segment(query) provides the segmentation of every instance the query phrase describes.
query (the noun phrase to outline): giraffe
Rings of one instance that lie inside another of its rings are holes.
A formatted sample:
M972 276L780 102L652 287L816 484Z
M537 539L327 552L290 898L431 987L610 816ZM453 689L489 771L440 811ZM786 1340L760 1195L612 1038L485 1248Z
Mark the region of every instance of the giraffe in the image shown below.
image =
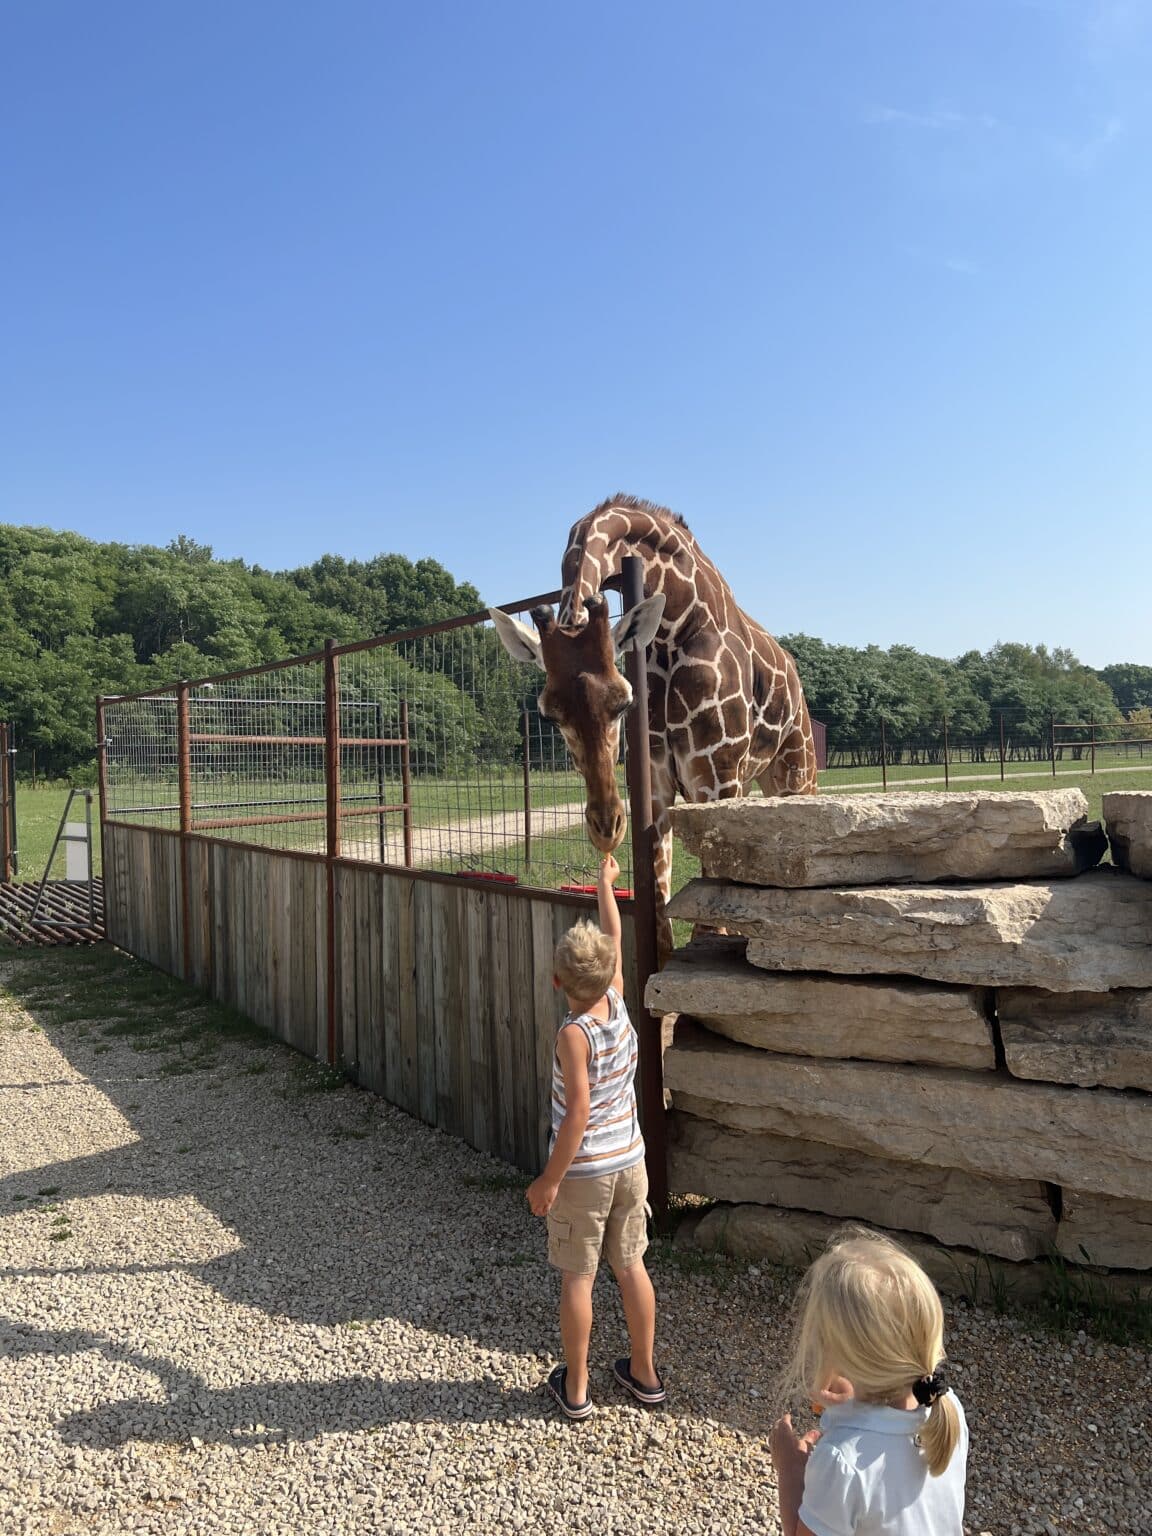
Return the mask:
M562 594L558 618L547 605L531 611L536 631L499 610L489 610L504 646L515 659L534 662L546 672L538 708L559 727L587 789L586 824L590 840L602 853L614 850L625 836L627 820L615 777L621 719L632 703L631 688L616 665L616 656L632 641L649 650L647 662L659 949L662 962L671 951L671 927L664 910L670 895L672 844L670 811L678 793L692 803L740 796L753 781L768 795L812 794L817 788L815 751L807 707L793 658L737 606L731 590L679 516L639 498L618 494L573 524L562 563ZM627 555L639 555L643 565L645 599L612 627L601 588Z

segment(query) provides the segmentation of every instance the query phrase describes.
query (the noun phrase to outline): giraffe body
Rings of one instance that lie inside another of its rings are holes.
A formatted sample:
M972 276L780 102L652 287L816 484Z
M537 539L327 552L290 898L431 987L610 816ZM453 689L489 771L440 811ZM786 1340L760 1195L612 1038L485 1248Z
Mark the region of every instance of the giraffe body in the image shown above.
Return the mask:
M647 663L656 875L662 952L670 948L670 928L662 910L670 895L671 843L670 810L678 794L692 803L740 796L755 781L766 795L814 794L817 786L815 752L807 707L794 661L765 630L740 610L726 582L681 519L664 509L631 497L617 496L607 501L573 525L562 563L563 591L557 623L547 609L532 614L540 636L535 659L547 672L540 708L558 723L589 788L588 827L593 842L607 852L623 839L625 824L613 773L619 743L619 716L630 701L630 690L615 665L615 649L633 637L628 615L610 632L600 591L605 581L619 574L624 556L638 555L643 564L646 618L635 627L635 639L651 633ZM511 621L502 615L505 645Z

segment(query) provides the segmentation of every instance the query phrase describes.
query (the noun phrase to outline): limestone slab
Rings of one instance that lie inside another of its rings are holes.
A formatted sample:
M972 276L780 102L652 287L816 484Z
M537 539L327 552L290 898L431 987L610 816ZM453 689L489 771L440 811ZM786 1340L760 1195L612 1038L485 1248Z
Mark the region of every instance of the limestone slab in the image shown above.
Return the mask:
M1032 1258L1051 1249L1056 1235L1056 1220L1041 1181L992 1179L953 1168L870 1157L857 1152L775 1135L742 1132L674 1110L668 1121L670 1190L724 1201L796 1208L928 1235L950 1245L965 1246L1016 1261Z
M681 1019L664 1060L665 1082L676 1108L739 1130L765 1132L857 1150L876 1156L964 1169L987 1176L1037 1180L1138 1199L1152 1190L1152 1098L1143 1094L1022 1082L997 1075L927 1067L911 1068L868 1062L839 1062L769 1053L734 1043Z
M1056 1242L1057 1251L1072 1262L1138 1270L1152 1270L1152 1202L1118 1198L1066 1188L1063 1192L1063 1204Z
M1152 879L1152 790L1106 793L1102 798L1102 812L1114 862L1120 867L1141 878Z
M644 1000L653 1014L687 1013L721 1035L759 1048L793 1054L928 1063L980 1070L996 1066L992 1030L985 1013L985 989L949 987L917 981L877 981L802 974L772 974L749 964L742 955L711 948L698 959L683 951L649 979Z
M1087 823L1087 799L1077 788L1039 791L898 792L740 799L674 808L671 818L675 832L701 861L705 876L788 888L937 881L1050 878L1074 875L1100 862L1108 843L1098 823Z
M1030 986L1055 991L1106 991L1122 987L1152 987L1152 884L1115 870L1099 870L1070 881L1008 883L961 887L891 887L812 890L766 889L723 881L694 880L669 903L670 915L748 935L747 960L769 970L832 972L836 974L904 974L965 985Z
M761 1260L800 1270L806 1269L842 1224L827 1216L745 1204L715 1208L689 1228L688 1239L698 1249L724 1252L740 1259ZM983 1300L1027 1301L1040 1299L1051 1289L1050 1267L1042 1262L1012 1263L961 1248L943 1247L923 1238L872 1227L907 1250L944 1294ZM1098 1278L1101 1288L1124 1301L1152 1296L1152 1283L1140 1272L1119 1272Z
M996 993L996 1005L1007 1068L1016 1077L1073 1084L1083 1087L1135 1088L1152 1093L1152 991L1124 989L1103 993L1052 993L1034 989L1003 989Z

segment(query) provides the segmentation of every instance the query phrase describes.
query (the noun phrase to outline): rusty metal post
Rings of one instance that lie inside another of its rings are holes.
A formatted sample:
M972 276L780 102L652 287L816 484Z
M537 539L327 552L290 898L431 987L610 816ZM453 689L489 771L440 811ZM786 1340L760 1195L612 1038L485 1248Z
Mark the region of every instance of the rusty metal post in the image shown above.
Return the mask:
M1056 777L1056 725L1054 712L1050 718L1050 746L1051 754L1052 776Z
M1002 784L1005 780L1005 741L1004 714L1001 710L999 713L999 742L1000 776Z
M335 640L328 639L324 648L324 715L326 815L326 853L325 857L327 934L326 952L327 1062L329 1066L336 1066L338 1029L337 1007L335 910L335 861L340 855L340 748L339 671Z
M191 938L189 924L188 838L192 827L191 759L189 692L189 683L185 680L178 683L176 692L177 712L176 720L179 812L180 913L181 936L182 975L185 982L191 978Z
M97 740L96 760L97 764L101 870L101 887L103 907L102 926L107 932L107 872L105 868L105 828L108 812L108 738L106 732L105 701L101 696L97 702L96 724Z
M0 884L11 884L13 874L12 863L13 846L11 832L13 820L13 779L9 749L8 725L0 721Z
M402 783L404 862L406 868L411 868L413 863L413 828L409 720L408 702L405 696L400 702L400 715L402 744L401 753L401 767Z
M377 801L381 810L378 820L378 836L379 858L381 863L387 863L386 815L382 808L386 804L385 789L385 765L383 740L384 736L383 705L378 701L375 707L377 745L376 754Z
M949 777L949 750L948 721L946 711L942 716L943 722L943 747L944 775L945 789L948 790L950 786Z
M880 722L881 761L882 779L882 786L886 791L887 785L886 760L886 742L885 719L881 714Z
M522 715L523 725L523 796L524 818L524 860L527 866L531 861L531 843L532 839L531 816L530 749L530 721L529 710L525 708Z
M1094 776L1096 769L1096 724L1094 720L1090 721L1091 762L1091 772Z
M639 1040L640 1113L645 1141L651 1205L662 1216L666 1212L668 1194L666 1124L663 1080L661 1020L650 1015L642 1003L647 981L658 968L657 921L646 657L633 643L626 658L626 674L633 691L633 705L626 718L627 766L633 859L636 980L641 1016L635 1021ZM626 556L622 563L624 608L627 612L644 599L643 564L638 556Z

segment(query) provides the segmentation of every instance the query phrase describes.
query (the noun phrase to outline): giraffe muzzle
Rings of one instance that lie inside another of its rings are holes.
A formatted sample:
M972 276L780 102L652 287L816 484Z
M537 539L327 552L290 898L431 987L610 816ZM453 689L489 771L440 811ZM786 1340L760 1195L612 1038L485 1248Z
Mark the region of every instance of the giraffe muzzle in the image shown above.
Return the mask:
M618 803L615 807L595 808L590 805L586 807L585 817L589 837L594 846L602 853L614 852L624 839L628 824L627 815L622 805Z

